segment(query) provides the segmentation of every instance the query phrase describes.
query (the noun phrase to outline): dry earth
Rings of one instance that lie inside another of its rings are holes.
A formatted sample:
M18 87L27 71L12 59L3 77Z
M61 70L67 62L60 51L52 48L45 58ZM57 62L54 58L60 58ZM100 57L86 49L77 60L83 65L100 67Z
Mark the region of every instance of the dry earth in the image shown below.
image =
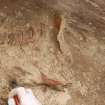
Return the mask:
M40 101L44 105L105 105L105 1L103 0L0 0L0 105L6 105L8 94L12 88L12 84L15 79L20 87L21 86L30 87L33 91L36 96ZM64 89L65 92L56 91L50 88L43 92L44 87L35 85L34 82L40 82L40 74L39 70L45 74L50 78L51 78L65 82L69 82L73 84Z

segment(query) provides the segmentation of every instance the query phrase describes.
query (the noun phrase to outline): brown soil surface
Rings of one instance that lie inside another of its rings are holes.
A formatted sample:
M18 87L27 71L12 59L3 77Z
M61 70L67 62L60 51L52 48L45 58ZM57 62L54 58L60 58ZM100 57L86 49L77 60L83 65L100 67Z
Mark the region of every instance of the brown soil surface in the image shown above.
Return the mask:
M6 105L7 100L9 92L12 88L14 81L17 81L18 86L22 86L31 88L36 96L40 101L44 105L105 105L105 1L103 0L0 0L0 105ZM35 82L40 83L41 81L41 77L40 72L43 72L49 78L60 81L64 83L73 83L64 88L65 92L61 91L57 91L49 87L48 86L46 91L44 90L46 86L36 85Z

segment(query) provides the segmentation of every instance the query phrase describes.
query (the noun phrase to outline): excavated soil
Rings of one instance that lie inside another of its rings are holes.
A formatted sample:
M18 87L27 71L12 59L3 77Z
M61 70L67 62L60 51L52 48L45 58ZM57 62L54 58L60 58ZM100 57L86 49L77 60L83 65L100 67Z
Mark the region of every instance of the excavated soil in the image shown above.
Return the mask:
M8 95L16 81L18 86L23 86L27 88L31 88L36 96L40 101L44 105L105 105L105 1L103 0L43 0L0 0L0 105L6 105L7 101ZM48 86L45 92L44 86L39 86L34 83L36 82L40 83L41 79L40 71L42 72L50 78L61 81L65 83L72 83L72 84L64 88L65 92L63 91L57 91L49 87Z

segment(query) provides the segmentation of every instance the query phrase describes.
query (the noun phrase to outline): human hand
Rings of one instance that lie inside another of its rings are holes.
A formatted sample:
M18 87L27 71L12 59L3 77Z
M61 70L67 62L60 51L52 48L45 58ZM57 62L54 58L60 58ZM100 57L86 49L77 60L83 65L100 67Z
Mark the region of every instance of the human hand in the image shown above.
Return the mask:
M20 87L16 88L11 91L9 95L8 104L9 105L42 105L35 96L34 96L32 91L30 90L32 89L26 89L23 87Z

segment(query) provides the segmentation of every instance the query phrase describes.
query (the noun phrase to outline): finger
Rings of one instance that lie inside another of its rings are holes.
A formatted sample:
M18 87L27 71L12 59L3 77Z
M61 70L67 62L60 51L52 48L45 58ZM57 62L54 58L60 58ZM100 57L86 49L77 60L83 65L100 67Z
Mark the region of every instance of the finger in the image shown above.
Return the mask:
M19 104L20 102L21 104L24 99L26 92L24 87L19 87L14 89L10 92L9 97L9 98L13 98L18 99ZM16 101L17 103L17 100L15 100ZM15 96L17 97L14 97Z
M26 95L26 91L24 87L21 87L17 88L16 92L19 99L20 104L21 103L25 103L23 102L25 99Z
M17 88L13 89L9 94L9 98L11 98L15 95L17 94Z
M21 99L22 97L23 96L26 94L26 91L24 87L19 87L16 89L16 93Z
M8 101L8 105L16 105L14 99L13 98L9 98Z
M34 95L31 89L26 89L26 93L30 100L32 104L33 105L42 105Z
M20 97L23 95L21 94L25 94L25 90L24 87L20 87L13 89L9 94L9 98L12 98L14 95L18 95Z

